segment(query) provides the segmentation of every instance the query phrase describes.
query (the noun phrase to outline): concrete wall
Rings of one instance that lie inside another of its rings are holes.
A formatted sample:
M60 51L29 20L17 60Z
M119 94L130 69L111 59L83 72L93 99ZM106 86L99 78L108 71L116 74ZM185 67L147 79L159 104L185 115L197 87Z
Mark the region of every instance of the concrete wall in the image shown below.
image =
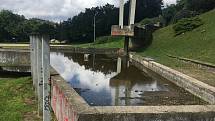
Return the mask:
M215 105L193 105L171 106L89 106L83 98L79 96L77 92L52 68L51 77L52 84L51 93L51 104L58 121L215 121Z
M151 70L157 73L167 79L179 86L185 89L191 93L210 103L211 104L215 104L215 87L211 86L200 81L194 78L188 76L184 74L170 68L155 62L142 57L142 56L137 55L133 53L134 54L130 54L130 57L131 61L135 61L141 64L145 67L146 67Z
M117 49L115 48L111 49L113 48L108 49L98 48L78 48L74 47L74 48L69 47L71 48L59 47L55 47L50 50L60 52L65 52L80 53L87 53L91 54L91 53L95 54L93 53L98 54L124 54L124 53L123 49Z
M30 66L30 53L28 51L24 50L12 50L4 49L0 49L0 66Z

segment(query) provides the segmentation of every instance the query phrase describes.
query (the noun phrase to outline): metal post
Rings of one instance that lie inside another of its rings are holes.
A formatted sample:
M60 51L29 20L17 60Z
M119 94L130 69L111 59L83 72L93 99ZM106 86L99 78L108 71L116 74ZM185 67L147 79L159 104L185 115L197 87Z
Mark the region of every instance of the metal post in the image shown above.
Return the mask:
M34 36L30 36L30 52L31 66L31 73L33 82L33 86L35 86L35 80L33 75L34 73L34 60L35 62L34 55L34 44L33 44L35 37Z
M50 75L50 56L49 37L47 36L42 36L35 34L37 35L32 35L30 36L31 58L31 66L32 76L34 84L38 97L38 113L39 115L43 115L43 121L49 121L51 120L50 109L51 111L50 104L50 87L49 83Z
M96 21L95 23L96 19L95 21L96 17L96 13L94 16L94 44L96 40Z
M50 111L51 110L50 105L50 86L49 82L50 78L50 51L49 40L49 36L42 36L42 70L43 74L42 72L43 80L43 121L49 121L51 120L51 116Z
M124 0L120 0L120 6L119 19L119 25L121 29L123 29L124 23L123 21L124 17Z
M136 5L136 0L130 0L130 6L129 19L129 26L133 25L135 21Z
M135 21L136 5L136 0L130 0L130 6L129 19L129 23L128 24L130 25L127 25L131 28L132 25L134 25ZM132 38L130 37L125 37L125 51L127 56L128 54L129 48L128 50L129 46L129 42L130 42Z
M31 53L31 72L33 81L33 85L35 89L35 93L36 95L38 94L37 89L38 91L37 83L38 85L37 81L38 83L37 72L37 40L38 40L36 35L31 35L30 38L30 43L31 51L30 49Z
M42 115L43 105L43 79L42 72L43 74L42 69L42 45L41 36L37 36L37 38L35 42L37 43L37 77L38 81L37 79L38 85L38 111L39 115Z

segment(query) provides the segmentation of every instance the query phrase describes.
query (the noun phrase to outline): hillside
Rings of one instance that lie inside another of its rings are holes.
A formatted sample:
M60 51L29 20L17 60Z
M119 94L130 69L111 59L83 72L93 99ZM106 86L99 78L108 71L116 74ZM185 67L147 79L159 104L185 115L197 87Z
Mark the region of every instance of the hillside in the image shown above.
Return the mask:
M199 16L205 24L203 25L198 28L194 29L194 30L178 36L174 36L174 32L172 28L172 25L161 29L156 31L153 35L153 41L152 45L143 52L140 52L142 55L151 57L160 62L164 64L169 65L171 60L166 56L166 54L170 54L172 55L184 57L197 60L213 63L215 63L215 14L215 10L206 13Z

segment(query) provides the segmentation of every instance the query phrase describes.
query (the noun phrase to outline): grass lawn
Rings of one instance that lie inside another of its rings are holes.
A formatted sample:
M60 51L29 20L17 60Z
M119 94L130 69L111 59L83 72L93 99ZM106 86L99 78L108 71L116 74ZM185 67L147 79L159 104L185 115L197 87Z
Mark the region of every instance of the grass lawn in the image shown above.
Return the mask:
M16 78L1 78L0 76L0 121L37 121L42 120L37 117L37 102L35 98L34 93L32 86L32 82L30 77L21 77L14 79Z
M97 39L95 43L79 44L72 44L72 47L76 47L87 48L95 48L93 47L98 48L123 48L124 46L124 38L122 37L118 37L104 36L105 37L101 37L97 38Z
M214 23L215 17L215 10L211 11L206 13L199 16L202 20L204 24L198 28L194 29L194 30L178 36L174 36L174 32L171 26L166 27L159 30L154 33L152 45L144 51L139 53L145 56L149 56L166 65L174 66L178 63L171 63L172 61L165 55L168 54L184 57L192 59L198 60L215 64L215 21Z

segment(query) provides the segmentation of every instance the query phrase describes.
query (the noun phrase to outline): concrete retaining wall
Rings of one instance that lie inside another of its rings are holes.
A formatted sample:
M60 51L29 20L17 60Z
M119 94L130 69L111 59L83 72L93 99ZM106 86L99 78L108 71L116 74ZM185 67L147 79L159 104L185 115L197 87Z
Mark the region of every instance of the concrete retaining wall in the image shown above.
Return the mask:
M54 69L52 69L51 76L52 85L51 92L51 104L58 121L215 121L215 105L190 105L170 106L89 106L83 98L79 96L77 92L58 74Z
M191 93L210 103L211 104L215 104L215 87L213 87L198 80L194 78L188 76L182 73L165 66L155 62L142 57L142 56L137 55L133 53L134 54L130 54L130 59L133 61L135 61L142 64L142 65L155 72L167 79L179 86L185 89Z
M75 48L71 47L69 48L61 47L55 47L50 50L60 52L67 52L78 53L82 53L97 54L124 54L124 53L123 49L117 49L115 48L111 49L113 48L108 49L98 48L79 48L73 47Z

